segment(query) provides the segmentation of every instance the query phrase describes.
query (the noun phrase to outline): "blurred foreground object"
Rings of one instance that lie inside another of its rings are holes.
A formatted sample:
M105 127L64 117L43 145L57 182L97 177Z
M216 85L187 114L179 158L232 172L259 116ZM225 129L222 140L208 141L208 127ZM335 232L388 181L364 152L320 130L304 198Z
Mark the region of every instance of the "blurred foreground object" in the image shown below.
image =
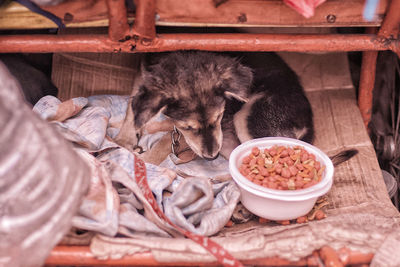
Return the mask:
M290 0L284 0L285 4L292 8L300 14L307 18L314 16L315 8L324 2L326 1L324 0L294 0L296 1Z
M0 204L0 266L42 266L49 253L70 228L72 218L75 214L80 204L81 199L87 190L89 179L89 170L80 157L66 140L60 136L52 126L39 118L24 101L17 82L0 61Z

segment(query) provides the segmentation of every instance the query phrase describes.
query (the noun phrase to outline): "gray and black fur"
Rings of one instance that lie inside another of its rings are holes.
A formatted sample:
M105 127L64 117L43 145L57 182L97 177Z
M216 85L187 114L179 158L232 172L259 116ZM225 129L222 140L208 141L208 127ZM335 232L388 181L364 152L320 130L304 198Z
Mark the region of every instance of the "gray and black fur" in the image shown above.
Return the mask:
M56 96L58 92L58 88L53 84L49 75L42 69L37 66L41 65L32 61L28 60L28 57L26 57L21 54L0 54L0 61L3 62L12 75L16 78L20 85L24 96L26 101L32 105L35 105L38 100L44 96L49 95ZM42 55L38 55L37 57L41 64L45 66L46 62L51 62L51 60L47 54Z
M155 115L161 111L172 120L184 136L186 141L196 154L207 159L215 158L220 151L226 158L237 144L253 138L271 136L280 136L296 138L311 143L314 135L312 110L297 76L279 56L273 53L218 53L189 51L158 54L150 54L142 69L142 83L138 91L133 98L132 105L135 127L140 128Z

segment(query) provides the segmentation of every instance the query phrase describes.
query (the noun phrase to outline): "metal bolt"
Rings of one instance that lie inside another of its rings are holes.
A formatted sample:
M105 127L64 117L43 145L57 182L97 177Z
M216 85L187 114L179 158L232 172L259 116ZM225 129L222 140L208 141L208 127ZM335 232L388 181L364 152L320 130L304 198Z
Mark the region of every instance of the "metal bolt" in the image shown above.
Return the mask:
M64 22L70 22L73 20L74 16L71 14L67 12L67 13L64 14L64 20L63 18Z
M239 22L243 23L247 21L247 17L245 13L240 13L240 16L238 16L238 22Z
M119 40L118 41L122 43L123 42L130 40L132 37L130 35L126 35L125 37Z
M336 20L336 16L332 14L329 14L326 18L328 23L335 23Z

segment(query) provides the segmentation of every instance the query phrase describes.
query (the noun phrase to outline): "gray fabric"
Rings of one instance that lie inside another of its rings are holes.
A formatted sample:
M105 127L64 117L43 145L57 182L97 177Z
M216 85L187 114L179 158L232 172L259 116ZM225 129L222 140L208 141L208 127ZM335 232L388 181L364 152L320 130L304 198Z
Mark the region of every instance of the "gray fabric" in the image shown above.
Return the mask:
M85 230L94 231L109 236L115 236L119 233L129 237L137 235L162 236L182 236L178 232L160 219L154 212L150 206L150 200L145 198L135 182L135 161L133 152L115 143L113 138L118 135L119 128L124 120L129 97L125 96L105 95L99 95L86 98L74 98L65 102L60 102L56 97L44 97L33 108L42 118L52 121L61 134L80 150L91 169L90 188L72 222L74 227ZM228 172L227 161L221 158L213 163L206 163L205 160L188 163L190 169L196 170L196 175L205 177L191 177L184 179L178 176L176 171L187 171L188 167L181 163L179 168L162 167L146 163L147 182L155 197L157 206L165 212L169 219L185 229L203 235L212 235L218 232L229 220L235 207L239 200L239 190L232 181L228 182L217 179L223 172L226 176ZM145 140L146 144L158 143L165 134L154 133L147 134L140 140ZM150 145L144 149L151 149ZM216 167L210 169L211 164Z
M72 217L78 209L82 198L88 188L90 172L88 167L77 153L73 151L72 146L61 137L53 127L39 118L24 101L17 83L0 61L0 206L0 266L41 266L44 262L50 251L70 228Z
M205 177L195 177L197 178L186 179L182 182L170 198L166 198L164 201L165 214L177 225L194 233L208 236L216 233L223 228L230 218L236 205L239 201L240 193L235 183L231 181L224 184L224 187L214 196L213 189L209 179Z

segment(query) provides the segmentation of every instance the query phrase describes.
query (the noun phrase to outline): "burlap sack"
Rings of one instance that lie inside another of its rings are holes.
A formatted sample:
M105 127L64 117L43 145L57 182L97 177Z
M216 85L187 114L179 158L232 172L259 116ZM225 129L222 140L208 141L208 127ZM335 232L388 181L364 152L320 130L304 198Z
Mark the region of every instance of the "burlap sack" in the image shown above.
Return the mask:
M141 54L101 53L55 53L53 56L53 63L52 78L53 82L59 90L58 98L62 101L75 97L81 96L85 97L93 95L107 94L130 95L133 87L135 77L139 68ZM89 34L100 33L107 34L107 29L103 28L77 28L75 29L64 29L59 31L60 34L78 34L91 33Z

